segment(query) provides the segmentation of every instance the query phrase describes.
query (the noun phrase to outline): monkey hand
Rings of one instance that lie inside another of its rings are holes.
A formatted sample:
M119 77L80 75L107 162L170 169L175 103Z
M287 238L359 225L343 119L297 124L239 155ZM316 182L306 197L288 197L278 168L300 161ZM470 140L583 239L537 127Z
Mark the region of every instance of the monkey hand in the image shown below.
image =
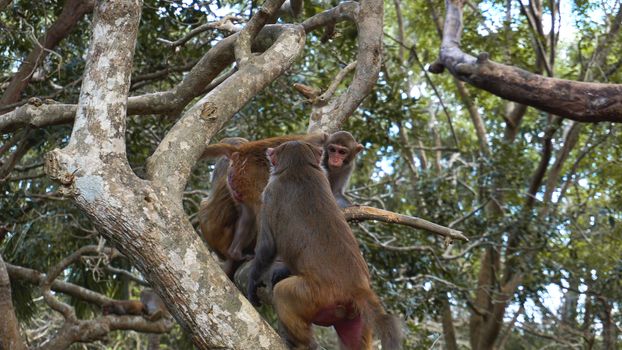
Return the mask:
M290 270L285 266L283 266L279 268L276 268L273 270L271 279L272 289L279 282L284 279L291 276L292 274Z
M249 281L247 293L247 299L256 307L257 307L261 306L261 302L258 296L257 291L257 290L261 283L256 283L258 282L251 278Z

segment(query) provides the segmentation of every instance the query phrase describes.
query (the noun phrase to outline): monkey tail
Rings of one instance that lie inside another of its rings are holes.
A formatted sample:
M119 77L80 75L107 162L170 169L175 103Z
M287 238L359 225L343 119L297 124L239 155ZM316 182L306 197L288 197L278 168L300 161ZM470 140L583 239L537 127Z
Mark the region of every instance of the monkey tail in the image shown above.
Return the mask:
M216 143L218 144L213 144L206 147L200 158L215 158L221 156L225 156L230 157L235 152L239 151L239 146L226 143Z
M401 323L398 317L391 315L386 312L377 296L373 291L369 291L366 296L366 297L361 300L362 305L357 305L365 322L366 323L372 326L375 334L380 338L382 347L383 350L397 350L401 349L403 340L402 327Z

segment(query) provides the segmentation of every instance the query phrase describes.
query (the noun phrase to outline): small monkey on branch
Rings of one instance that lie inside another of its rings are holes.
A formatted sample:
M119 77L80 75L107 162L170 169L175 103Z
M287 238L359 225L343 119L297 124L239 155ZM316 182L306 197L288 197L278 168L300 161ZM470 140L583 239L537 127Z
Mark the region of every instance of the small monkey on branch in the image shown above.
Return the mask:
M260 234L249 282L247 296L254 305L260 304L257 294L257 288L262 275L279 254L293 275L278 282L273 291L273 301L286 342L292 348L316 348L311 325L335 326L343 350L372 349L372 328L381 339L383 349L400 349L402 340L401 328L398 319L386 313L377 296L371 288L369 271L359 249L358 244L335 199L328 180L321 166L323 150L307 142L286 142L277 148L268 148L267 154L273 167L269 182L263 193L263 203L260 213Z
M150 288L146 288L141 291L140 300L114 300L102 305L102 315L108 315L113 314L121 316L122 315L128 315L141 316L150 321L156 321L164 317L171 318L171 316L161 298Z

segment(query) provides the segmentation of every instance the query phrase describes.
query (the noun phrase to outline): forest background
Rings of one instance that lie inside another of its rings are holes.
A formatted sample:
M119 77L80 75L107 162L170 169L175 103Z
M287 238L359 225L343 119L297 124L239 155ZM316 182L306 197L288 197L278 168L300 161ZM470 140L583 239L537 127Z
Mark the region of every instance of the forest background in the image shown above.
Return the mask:
M446 5L458 3L464 14L461 49L478 56L478 62L495 61L547 77L612 84L622 83L622 7L619 1L447 1L432 0L339 2L306 0L300 9L290 8L277 25L300 23L338 8L343 12L334 22L334 31L310 30L303 37L304 47L243 104L219 120L206 141L235 136L253 139L308 131L311 113L321 113L326 103L317 99L328 90L328 105L349 93L361 70L374 70L361 52L362 28L372 6L383 6L382 41L378 78L358 108L337 113L343 120L319 126L328 131L337 126L352 133L363 146L348 194L354 202L424 219L463 232L470 241L452 241L413 227L366 220L351 223L371 272L374 287L389 310L405 319L407 349L450 349L616 349L620 347L622 287L622 136L619 131L620 113L592 118L539 109L506 100L480 89L483 83L457 76L445 60L446 72L434 75L443 33L448 36ZM44 161L48 152L71 144L75 104L88 106L88 82L83 81L97 21L92 8L103 5L87 1L1 0L0 5L0 252L0 310L18 315L22 346L59 349L81 341L75 348L178 348L214 346L222 340L210 333L226 325L241 325L233 312L223 320L189 322L203 309L176 311L173 301L186 300L181 290L162 295L180 325L134 319L125 323L101 316L101 305L110 299L135 299L146 284L162 293L166 279L139 252L142 242L130 247L131 235L123 236L75 198L62 178L52 179ZM131 72L128 95L138 97L130 106L123 134L128 165L139 178L156 178L148 161L182 118L238 75L251 75L241 68L249 56L237 55L238 71L230 63L210 80L189 85L207 71L198 71L209 50L241 31L263 4L255 1L182 1L144 0L136 37L135 51L126 71ZM186 217L196 228L199 203L209 192L212 162L195 158L188 167L187 183L169 185L173 194L177 187ZM206 271L194 294L206 304L229 308L210 288L221 274L206 254L196 253L202 265L189 272ZM69 325L84 328L87 320L106 329L83 339L69 331ZM242 349L245 335L270 331L236 327L228 340ZM550 94L561 93L570 110L582 97L551 85ZM176 229L177 221L165 222L168 240L191 241ZM330 349L334 336L322 332L322 344ZM361 11L349 18L348 5ZM9 331L9 316L0 329ZM299 83L311 89L303 96ZM268 53L269 43L256 50ZM254 311L238 306L246 316ZM39 273L58 278L55 283ZM150 331L163 336L145 336ZM231 98L232 89L221 100Z

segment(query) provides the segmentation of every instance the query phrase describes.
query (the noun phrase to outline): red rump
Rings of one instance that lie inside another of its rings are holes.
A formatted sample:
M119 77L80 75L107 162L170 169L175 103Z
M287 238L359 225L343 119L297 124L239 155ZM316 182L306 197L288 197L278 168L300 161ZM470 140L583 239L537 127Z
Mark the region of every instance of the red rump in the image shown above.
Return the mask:
M363 321L359 313L354 308L352 304L344 305L338 304L320 310L315 316L312 321L314 324L327 327L334 326L340 340L347 349L360 349L362 344Z

